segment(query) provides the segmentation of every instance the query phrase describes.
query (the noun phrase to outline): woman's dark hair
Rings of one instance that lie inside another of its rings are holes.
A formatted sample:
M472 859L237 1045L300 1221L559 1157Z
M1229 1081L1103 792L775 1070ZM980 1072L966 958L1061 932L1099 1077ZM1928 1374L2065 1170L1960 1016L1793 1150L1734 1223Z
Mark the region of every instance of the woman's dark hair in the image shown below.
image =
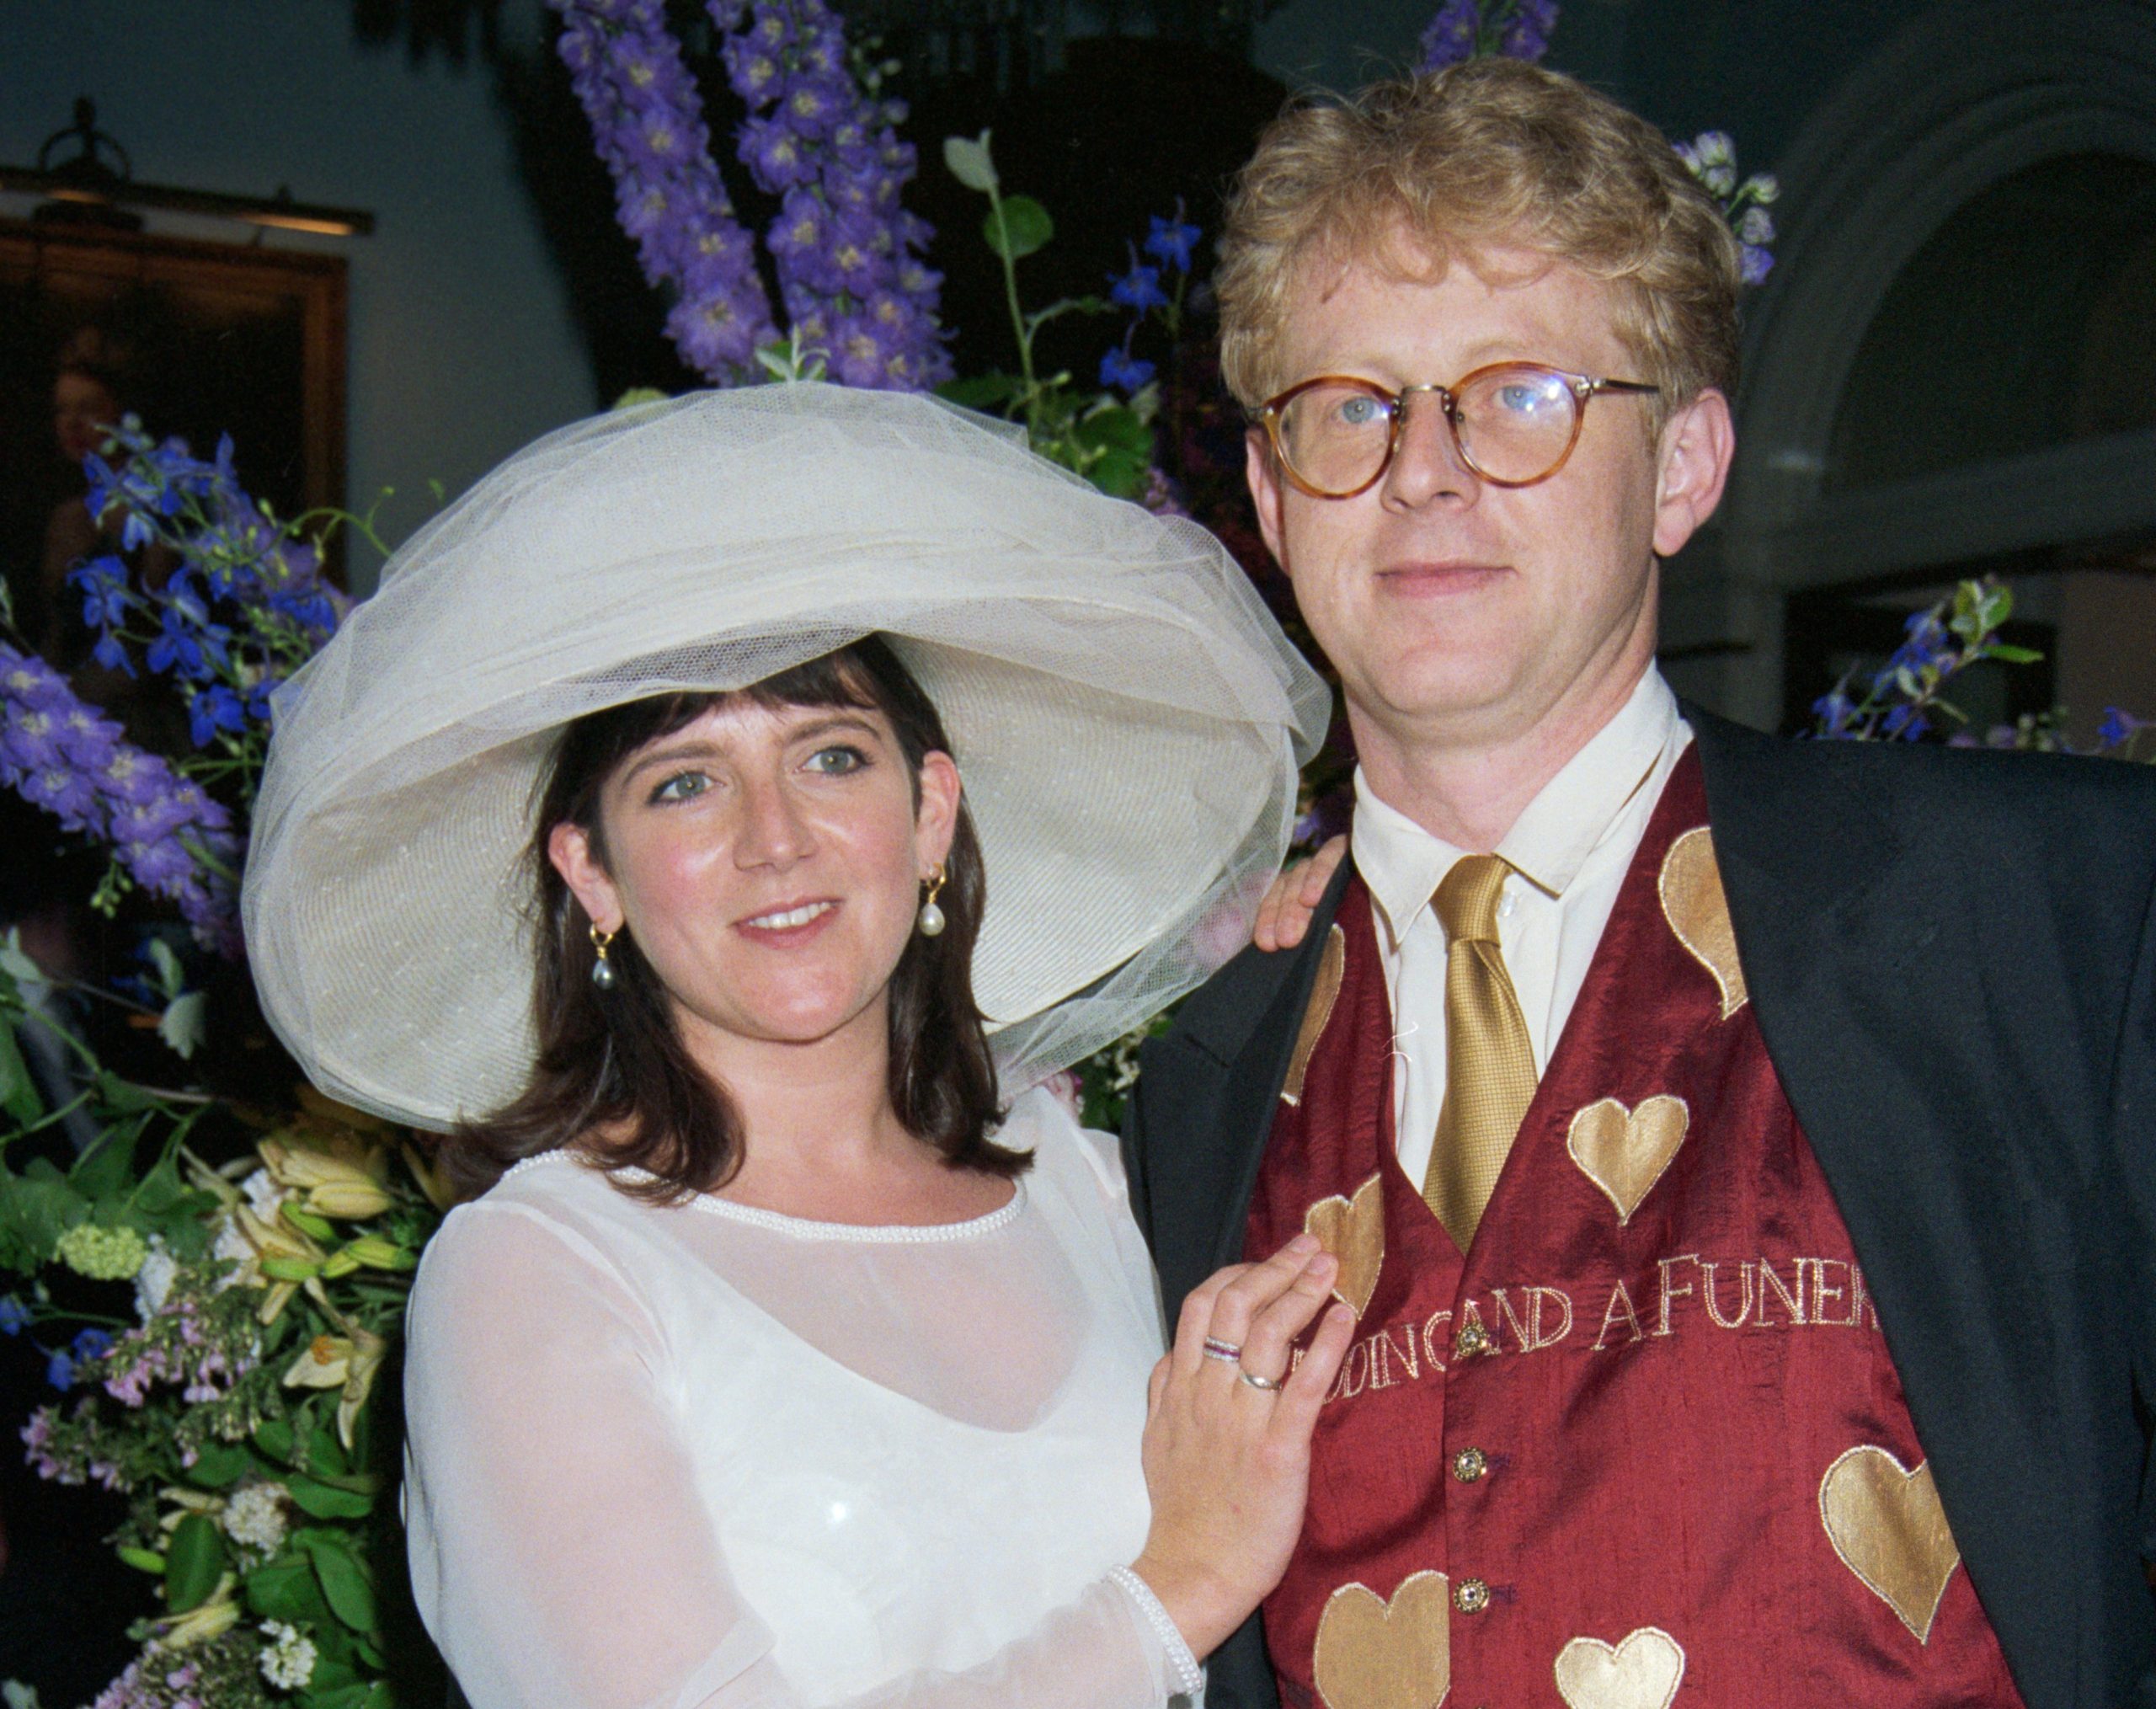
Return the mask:
M617 979L605 993L594 986L590 921L547 856L551 830L565 821L584 829L601 865L607 860L599 810L603 785L622 762L648 743L680 730L713 707L733 699L766 707L844 707L880 712L890 723L913 778L916 808L923 756L950 747L936 708L889 647L874 635L732 693L679 693L631 702L579 718L564 728L541 782L535 833L526 855L539 907L534 1008L540 1049L528 1086L513 1103L488 1118L462 1124L442 1140L442 1163L465 1197L485 1191L517 1160L582 1142L597 1128L623 1136L592 1152L607 1167L637 1167L654 1178L623 1189L664 1203L723 1186L741 1166L745 1136L727 1090L695 1064L680 1040L663 984L626 933L609 948ZM904 1126L942 1151L950 1166L1015 1177L1030 1159L987 1138L1001 1118L995 1070L971 985L971 961L985 895L979 839L962 800L939 903L948 923L940 936L912 936L889 981L889 1095Z

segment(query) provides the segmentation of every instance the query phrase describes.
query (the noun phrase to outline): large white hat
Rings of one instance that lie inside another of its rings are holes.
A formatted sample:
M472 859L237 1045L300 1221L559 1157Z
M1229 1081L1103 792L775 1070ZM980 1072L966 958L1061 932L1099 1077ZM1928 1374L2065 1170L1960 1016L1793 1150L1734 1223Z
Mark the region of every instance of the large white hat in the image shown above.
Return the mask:
M1330 699L1222 547L1199 526L1110 499L1028 451L1017 431L926 398L802 383L696 394L574 424L518 453L412 538L328 646L280 693L243 898L250 961L268 1018L312 1079L330 1095L397 1119L436 1129L501 1108L522 1090L533 1061L534 902L526 865L537 781L560 726L591 710L657 693L738 688L875 631L887 635L942 714L984 849L988 899L974 971L1007 1094L1102 1046L1193 986L1235 950L1287 842L1299 762L1323 734Z

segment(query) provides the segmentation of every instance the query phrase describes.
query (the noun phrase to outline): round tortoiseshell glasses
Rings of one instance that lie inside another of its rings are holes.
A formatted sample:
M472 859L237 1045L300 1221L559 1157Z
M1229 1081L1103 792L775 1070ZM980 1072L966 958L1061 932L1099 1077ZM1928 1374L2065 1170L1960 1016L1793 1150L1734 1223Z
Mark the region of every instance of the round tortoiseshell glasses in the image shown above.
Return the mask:
M1652 384L1568 372L1540 364L1509 360L1478 368L1449 386L1422 384L1391 390L1365 378L1326 375L1307 379L1269 399L1257 413L1284 473L1295 487L1315 498L1349 498L1367 490L1382 478L1396 452L1410 395L1428 393L1439 402L1462 462L1491 485L1518 489L1549 478L1561 468L1578 441L1587 403L1600 393L1652 394L1660 389Z

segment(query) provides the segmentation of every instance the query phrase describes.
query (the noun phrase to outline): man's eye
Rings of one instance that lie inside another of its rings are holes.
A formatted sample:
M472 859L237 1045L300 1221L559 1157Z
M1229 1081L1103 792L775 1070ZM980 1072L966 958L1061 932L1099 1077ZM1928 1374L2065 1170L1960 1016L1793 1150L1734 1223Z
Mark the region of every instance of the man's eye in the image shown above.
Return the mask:
M808 763L809 769L827 775L842 775L859 770L867 764L867 756L858 748L841 745L820 750L811 756Z
M668 778L658 785L652 793L651 799L654 802L686 800L702 794L709 788L710 780L705 774L696 772L684 772Z
M1383 418L1383 407L1377 399L1365 396L1348 398L1340 404L1337 411L1337 418L1343 425L1353 427L1369 426Z

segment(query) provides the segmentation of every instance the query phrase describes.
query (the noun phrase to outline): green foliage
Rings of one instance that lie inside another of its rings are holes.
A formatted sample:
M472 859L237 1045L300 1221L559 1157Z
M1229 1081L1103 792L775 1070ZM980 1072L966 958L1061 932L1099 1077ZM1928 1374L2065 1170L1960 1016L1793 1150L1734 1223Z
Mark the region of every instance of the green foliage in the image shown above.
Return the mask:
M989 198L981 228L984 241L1001 263L1018 363L1017 373L994 371L952 381L939 389L939 395L967 407L998 412L1024 425L1033 449L1085 477L1112 497L1136 498L1156 452L1152 422L1158 395L1150 387L1128 403L1106 389L1081 387L1067 371L1043 375L1036 369L1037 343L1043 328L1069 315L1096 316L1114 313L1113 305L1096 296L1061 299L1034 312L1023 308L1017 263L1045 248L1054 238L1054 218L1037 200L1022 195L1005 195L991 156L990 132L974 139L946 138L945 164L962 184Z

